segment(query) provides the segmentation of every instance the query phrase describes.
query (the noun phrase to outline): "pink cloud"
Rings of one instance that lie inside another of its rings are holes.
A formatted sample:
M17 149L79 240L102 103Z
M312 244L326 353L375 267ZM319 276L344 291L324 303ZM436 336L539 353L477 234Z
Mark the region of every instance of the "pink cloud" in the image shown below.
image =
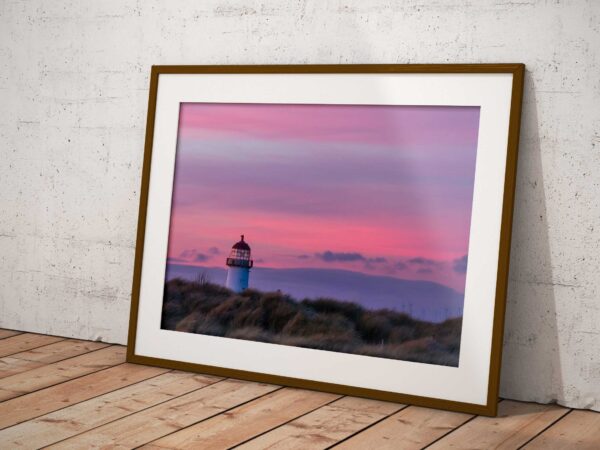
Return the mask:
M292 139L323 142L355 142L386 145L393 144L417 144L438 143L442 139L447 146L464 144L476 140L478 129L470 125L474 122L478 122L479 109L471 107L455 107L449 108L430 106L387 106L353 105L349 106L331 105L211 104L207 103L189 103L181 105L180 122L180 136L202 138L235 134L265 140Z

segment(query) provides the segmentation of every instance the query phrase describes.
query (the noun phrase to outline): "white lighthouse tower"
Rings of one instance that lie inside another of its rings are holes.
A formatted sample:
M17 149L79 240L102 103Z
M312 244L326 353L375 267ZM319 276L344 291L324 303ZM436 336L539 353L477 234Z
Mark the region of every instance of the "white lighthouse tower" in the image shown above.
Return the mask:
M251 250L249 246L244 240L244 235L241 235L241 240L233 245L229 256L226 260L226 264L228 268L226 283L226 287L236 292L240 292L248 287L249 279L249 272L253 265L253 260L251 260Z

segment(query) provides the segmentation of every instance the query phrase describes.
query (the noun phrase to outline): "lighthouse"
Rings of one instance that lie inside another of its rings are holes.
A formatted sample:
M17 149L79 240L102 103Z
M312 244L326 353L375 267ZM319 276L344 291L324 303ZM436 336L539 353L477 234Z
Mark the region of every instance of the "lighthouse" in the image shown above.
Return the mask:
M241 240L233 245L229 256L226 260L226 264L228 268L226 283L226 287L236 292L240 292L248 287L249 279L249 272L253 265L253 260L251 260L251 249L244 239L244 235L241 235Z

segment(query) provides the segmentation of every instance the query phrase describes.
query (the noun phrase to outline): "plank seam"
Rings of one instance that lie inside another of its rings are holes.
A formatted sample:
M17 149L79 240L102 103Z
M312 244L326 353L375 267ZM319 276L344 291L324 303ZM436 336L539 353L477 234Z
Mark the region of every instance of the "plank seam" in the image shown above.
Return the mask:
M46 445L45 447L57 444L107 425L152 408L186 395L193 393L210 386L217 384L226 380L226 378L220 379L201 387L170 398L163 401L139 410L101 424L59 440ZM154 376L135 383L100 395L66 407L60 409L65 409L88 401L100 396L119 391L117 390L128 388L135 385L152 379L167 373L175 372L172 369ZM142 445L148 444L146 443Z
M79 404L98 397L102 397L104 395L109 394L112 392L118 391L119 389L123 389L130 386L134 386L139 383L141 383L147 380L150 380L166 373L172 372L172 370L168 370L165 372L163 372L144 379L127 385L114 390L102 393L73 404L71 405L64 406L60 408L49 411L34 417L30 417L30 418L13 424L6 427L0 427L0 431L25 423L56 412ZM103 370L108 370L128 363L122 363L115 366L109 367ZM56 384L55 385L49 386L45 388L34 392L39 392L45 389L49 389L59 385ZM64 382L67 383L76 379L77 378L73 378L73 380L68 380ZM11 398L0 403L1 404L8 401L12 400ZM93 373L103 372L101 370ZM25 395L33 394L33 392L29 392L31 393ZM87 375L92 375L91 373Z
M219 415L226 413L234 409L261 398L278 391L284 388L284 386L279 386L275 389L266 393L243 402L219 412L211 415L188 425L177 430L170 432L148 442L146 442L134 448L134 449L138 449L153 442L154 442L176 433L184 429L191 427L208 420ZM221 381L227 380L231 378L226 378Z
M24 392L14 397L7 399L0 403L27 395L32 393L68 382L89 375L105 370L109 368L118 366L126 363L124 362L111 365L83 374L68 379L57 383L35 389L28 392ZM82 356L110 348L111 347L118 347L120 346L109 345L109 346L98 349L85 353L82 355L77 355L74 357L78 357ZM51 366L60 362L68 361L68 359L59 361L35 368L30 370L36 370L42 368ZM13 376L20 375L27 372L23 372L21 373L15 374L8 377L2 378L2 382Z
M38 362L38 361L26 359L20 357L14 356L20 353L26 353L35 350L43 349L44 347L48 347L56 344L70 341L74 343L84 343L89 342L94 343L97 341L89 341L76 339L66 338L65 339L51 343L38 347L26 350L10 355L10 357L26 361ZM115 345L100 343L105 345L97 349L89 350L83 353L79 354L60 360L54 361L50 363L46 363L43 365L49 365L75 357L80 356Z
M422 448L428 448L442 439L443 439L449 435L449 434L453 433L471 421L480 416L478 415L474 415L463 423L455 428L449 431L445 434L441 436L437 439L433 441L429 444ZM504 401L506 400L504 399L500 399L499 404ZM560 417L564 417L564 415Z
M480 416L478 415L472 415L472 416L463 422L463 423L435 439L423 447L422 449L426 449L430 447L454 432L459 429L466 425L468 423Z
M394 415L408 408L411 405L404 405L396 411L389 414L359 430L346 437L326 448L325 450L331 449L352 438L353 437L358 435L364 432L370 428L385 420Z
M332 400L303 413L269 429L259 433L251 437L228 448L230 450L245 444L246 443L258 438L261 436L288 424L293 421L301 418L307 415L331 404L345 397L340 395Z
M111 346L111 344L106 344L105 346L97 349L91 350L86 351L86 352L67 357L48 363L40 363L40 366L29 369L6 376L0 377L0 379L7 378L11 376L25 374L30 371L44 367L60 362L68 361L70 359L85 355L93 352L107 348ZM72 339L64 339L66 340L59 341L49 344L20 352L10 355L5 356L1 358L9 357L24 361L36 363L40 361L31 360L20 358L15 357L15 355L28 352L32 350L37 350L47 346L55 345L54 344L71 340L75 342L96 342L94 341L88 341Z
M570 414L573 410L574 409L569 409L567 412L549 424L528 440L518 447L518 450L522 449L535 439L541 435L546 431L551 428Z
M39 346L39 347L32 348L24 350L8 355L3 356L2 358L7 357L11 357L19 359L23 359L22 358L18 358L14 355L18 355L20 353L25 353L31 351L40 349L59 343L67 341L82 342L94 342L92 341L88 341L73 339L67 338L65 338L60 340ZM109 345L108 343L107 346ZM47 363L50 364L52 363Z
M33 350L60 342L67 340L69 338L64 338L58 337L58 340L48 344L44 344L37 346L25 349L24 350L22 349L10 354L5 354L1 356L2 358L7 357L11 357L16 354L28 351ZM0 342L4 340L5 339L10 339L10 338L19 336L26 333L22 333L17 335L7 337L2 339L0 339Z
M6 339L12 337L17 336L24 333L24 332L16 330L2 329L0 329L0 331L9 331L14 332L16 333L8 336L0 337L0 340Z

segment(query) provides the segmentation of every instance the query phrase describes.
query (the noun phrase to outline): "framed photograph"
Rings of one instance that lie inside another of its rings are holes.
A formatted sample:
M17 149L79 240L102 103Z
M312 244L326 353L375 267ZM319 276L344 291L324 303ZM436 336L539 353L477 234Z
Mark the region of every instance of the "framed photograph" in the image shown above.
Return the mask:
M496 415L524 68L522 64L466 65L165 66L152 67L128 347L128 361L251 380L487 415Z

